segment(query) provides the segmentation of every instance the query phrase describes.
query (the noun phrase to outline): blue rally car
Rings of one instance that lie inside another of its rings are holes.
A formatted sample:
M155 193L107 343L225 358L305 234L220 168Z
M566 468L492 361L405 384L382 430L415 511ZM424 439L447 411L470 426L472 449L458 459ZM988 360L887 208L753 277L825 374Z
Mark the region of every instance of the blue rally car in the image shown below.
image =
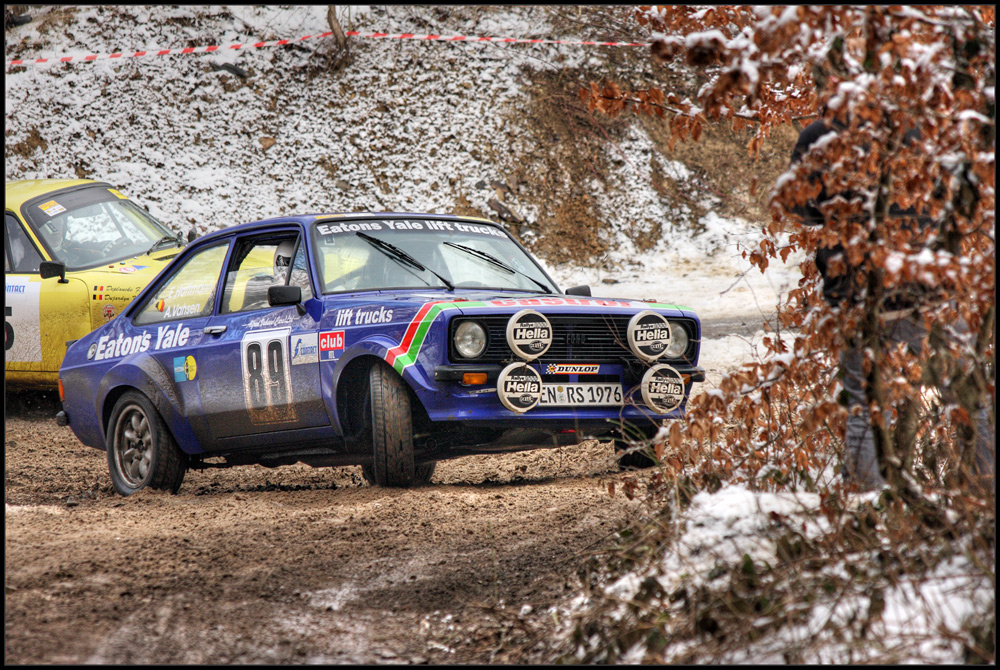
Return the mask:
M61 410L56 421L70 426L82 443L106 451L114 488L125 496L145 487L178 491L187 469L253 464L271 467L300 461L313 466L361 465L367 482L385 487L427 483L437 460L475 453L491 453L570 444L592 437L612 439L630 465L647 465L644 454L625 450L630 439L653 434L662 420L681 416L692 384L705 378L698 364L700 321L690 310L666 304L592 297L586 285L562 292L530 254L501 227L489 221L445 215L383 213L292 216L239 225L204 236L185 248L114 320L69 345L60 373Z

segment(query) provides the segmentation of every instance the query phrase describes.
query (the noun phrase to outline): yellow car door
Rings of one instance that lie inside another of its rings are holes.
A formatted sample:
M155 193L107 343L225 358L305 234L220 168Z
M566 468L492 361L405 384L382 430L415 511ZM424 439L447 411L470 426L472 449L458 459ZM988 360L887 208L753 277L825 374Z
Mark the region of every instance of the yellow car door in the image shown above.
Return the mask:
M39 267L43 260L35 242L25 231L16 216L5 211L5 376L9 382L24 386L53 386L65 351L67 340L77 339L92 330L87 287L81 279L40 278Z

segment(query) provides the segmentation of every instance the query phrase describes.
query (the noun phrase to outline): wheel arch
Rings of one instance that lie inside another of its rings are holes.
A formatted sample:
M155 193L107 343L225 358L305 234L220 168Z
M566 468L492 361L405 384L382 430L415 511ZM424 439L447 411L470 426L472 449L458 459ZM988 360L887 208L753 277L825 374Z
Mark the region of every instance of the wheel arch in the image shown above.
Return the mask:
M401 379L409 397L414 423L422 425L429 420L428 414L406 375L401 375L387 363L383 357L370 352L365 352L354 356L343 364L336 378L336 406L337 420L343 436L355 435L364 430L363 413L351 410L364 402L369 381L369 372L373 366L381 364L390 370L392 374Z
M109 371L100 382L97 395L100 399L101 431L105 444L107 439L108 425L115 405L122 395L131 390L135 390L145 396L160 415L167 429L181 450L189 454L204 452L202 444L193 431L184 411L171 379L157 361L147 354L140 354L134 358L125 359Z

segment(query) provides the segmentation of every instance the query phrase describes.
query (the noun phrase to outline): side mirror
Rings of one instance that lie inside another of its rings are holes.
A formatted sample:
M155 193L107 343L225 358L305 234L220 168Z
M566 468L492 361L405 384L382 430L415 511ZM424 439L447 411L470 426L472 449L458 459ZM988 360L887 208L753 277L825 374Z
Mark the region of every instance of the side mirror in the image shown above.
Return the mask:
M300 305L302 298L301 288L297 286L276 285L268 287L268 302L270 306Z
M39 273L42 279L55 277L59 277L59 283L68 283L68 280L65 279L66 267L65 263L61 261L41 261L39 264Z
M197 238L197 233L196 229L193 225L189 230L187 234L187 240L189 243L193 241Z
M590 285L580 285L567 288L565 291L565 295L592 296Z

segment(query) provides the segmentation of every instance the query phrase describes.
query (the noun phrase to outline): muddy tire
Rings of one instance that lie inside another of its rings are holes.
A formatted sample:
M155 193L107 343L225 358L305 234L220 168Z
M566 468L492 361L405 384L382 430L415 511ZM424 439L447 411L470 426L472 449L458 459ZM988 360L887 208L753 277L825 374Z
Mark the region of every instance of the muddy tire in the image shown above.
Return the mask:
M615 440L614 444L616 456L620 470L634 470L651 468L656 465L656 461L646 453L646 448L640 448L623 441Z
M429 483L431 479L436 466L436 462L415 465L413 485L421 485ZM362 473L365 480L372 485L376 484L374 472L372 466L367 464L362 464Z
M632 439L628 440L622 438L620 434L615 436L614 443L615 453L620 470L628 470L647 469L653 467L658 464L652 455L652 445L643 446L640 440L650 438L657 432L657 428L640 428L636 426L630 426L627 432Z
M414 458L411 408L409 396L402 378L384 363L377 363L371 368L369 375L370 411L369 415L373 462L365 477L369 482L379 486L406 487L416 483L416 470Z
M120 397L114 406L108 426L106 442L107 457L112 483L117 492L126 496L147 487L176 493L181 486L187 467L186 455L180 450L159 414L145 395L135 391L129 391Z

